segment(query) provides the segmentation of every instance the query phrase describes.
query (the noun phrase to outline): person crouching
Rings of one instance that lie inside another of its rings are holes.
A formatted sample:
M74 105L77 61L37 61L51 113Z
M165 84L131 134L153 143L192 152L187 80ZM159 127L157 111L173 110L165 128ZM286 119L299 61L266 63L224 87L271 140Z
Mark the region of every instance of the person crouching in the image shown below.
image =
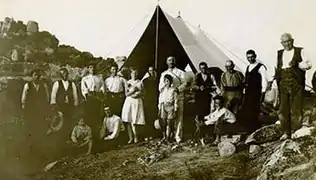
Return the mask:
M86 154L91 154L92 146L92 132L90 127L86 124L85 123L83 118L80 118L77 124L74 128L72 132L71 137L72 142L75 147L79 147L80 149L86 147L87 147L88 150L87 150Z
M161 92L159 96L159 101L158 105L159 111L159 118L160 116L162 123L161 121L162 127L163 137L162 141L166 140L167 139L169 141L171 137L171 132L175 131L174 130L174 119L176 118L176 114L178 106L178 95L175 88L171 85L173 85L173 80L172 76L168 74L164 76L164 80L165 86Z
M221 135L233 129L234 128L229 126L236 122L236 118L234 114L229 110L224 107L224 100L223 96L214 96L214 105L215 111L211 112L208 116L205 116L205 120L203 124L204 128L204 131L208 131L210 126L214 125L214 130L210 132L215 136L215 140L213 144L216 145L220 142ZM203 146L204 144L204 139L202 138L201 142Z
M114 114L109 106L105 106L104 109L105 116L103 121L103 125L101 129L100 136L101 139L105 141L106 147L105 146L106 149L113 148L118 145L120 145L122 137L120 134L125 129L122 121L120 117Z

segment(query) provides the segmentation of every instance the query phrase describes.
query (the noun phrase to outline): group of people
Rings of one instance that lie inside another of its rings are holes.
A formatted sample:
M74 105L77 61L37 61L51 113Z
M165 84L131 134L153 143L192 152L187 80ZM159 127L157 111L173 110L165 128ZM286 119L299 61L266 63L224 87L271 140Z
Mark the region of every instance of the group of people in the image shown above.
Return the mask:
M166 61L168 69L162 72L159 80L154 68L150 66L145 76L140 80L137 69L130 68L130 77L129 81L118 74L118 68L116 64L112 65L110 69L110 76L105 79L97 74L94 64L88 66L89 74L81 79L81 96L78 92L76 84L68 79L68 71L64 68L60 69L61 80L56 81L53 85L50 95L47 86L41 79L40 70L35 70L31 73L33 80L25 84L22 95L22 107L25 112L25 123L32 143L39 143L45 132L44 124L48 107L53 107L53 112L57 111L62 113L64 119L60 137L65 140L70 139L76 147L88 147L87 153L91 153L93 149L100 150L117 143L121 138L128 137L127 144L139 142L140 138L150 139L157 136L158 131L162 137L162 141L170 142L174 139L178 144L183 140L184 94L188 88L195 92L195 108L196 115L195 120L197 127L196 135L200 138L202 144L205 144L204 139L207 134L213 134L215 144L220 143L220 136L224 134L234 134L235 124L240 124L248 134L259 128L263 124L258 120L266 94L274 83L277 88L279 100L279 110L277 115L284 133L282 140L291 138L291 134L301 126L303 99L303 94L305 86L305 71L311 69L311 63L308 59L303 48L293 46L294 40L290 34L286 33L281 36L281 43L284 49L277 52L276 72L273 81L268 82L265 65L258 61L255 50L247 50L246 55L249 62L245 74L235 69L234 61L228 60L225 65L226 70L221 76L220 85L216 82L215 77L209 71L208 64L202 61L199 65L200 72L196 74L193 86L189 87L185 72L177 68L175 57L168 57ZM79 105L80 97L82 97L84 109L82 115L74 122L73 113ZM128 132L126 136L121 132Z

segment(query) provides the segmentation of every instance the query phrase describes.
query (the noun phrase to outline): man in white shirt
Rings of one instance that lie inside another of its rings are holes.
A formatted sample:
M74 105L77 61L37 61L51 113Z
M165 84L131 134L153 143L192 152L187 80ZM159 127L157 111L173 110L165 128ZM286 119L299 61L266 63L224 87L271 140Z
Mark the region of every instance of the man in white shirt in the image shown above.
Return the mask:
M215 138L214 144L218 144L220 140L220 136L226 133L233 132L231 131L235 128L227 125L232 124L236 122L236 118L234 114L230 111L224 107L224 100L223 96L216 95L213 99L214 103L214 111L212 112L208 115L204 117L204 121L200 121L196 119L197 126L200 130L201 132L200 141L203 146L205 145L204 138L206 134L212 135L214 136L215 135L216 140Z
M282 128L284 133L280 139L283 140L290 138L292 133L297 130L301 127L301 123L303 103L304 96L305 82L305 71L311 69L312 65L311 62L306 55L304 49L294 46L294 40L290 33L284 33L281 37L281 43L284 49L278 51L277 55L277 64L275 76L279 90L280 94L280 99L279 116Z
M107 148L115 146L120 144L121 142L120 143L121 132L125 129L122 121L121 118L113 113L112 112L110 107L109 106L105 106L104 109L105 116L103 122L103 123L100 134L100 138L106 141L106 146Z
M107 94L107 100L110 104L111 102L112 109L114 114L121 116L122 107L124 102L125 96L125 91L127 88L127 84L126 80L122 77L117 75L118 67L116 64L112 64L110 69L111 75L105 81L105 88L104 88Z
M92 136L94 140L97 140L99 136L99 128L101 124L102 114L101 116L102 108L102 102L104 94L104 83L103 78L96 75L96 69L94 64L88 66L88 68L89 74L81 79L81 89L85 102L84 119L87 124L91 127L92 131Z
M254 50L248 50L246 53L247 59L250 63L247 68L245 75L245 85L244 90L245 92L241 112L242 119L247 131L250 133L261 127L259 120L260 106L263 101L265 92L266 92L268 81L267 82L266 67L262 63L258 62L256 54Z
M61 80L56 81L53 85L51 95L51 104L53 108L63 113L64 119L65 120L63 129L66 137L68 137L69 134L74 123L72 123L72 118L71 118L74 108L78 106L78 98L77 89L75 83L71 81L68 79L69 75L69 71L65 68L61 68L59 72L61 77Z
M178 143L182 141L183 127L183 119L184 101L183 103L184 97L184 91L186 87L187 84L185 75L184 71L180 70L181 69L176 68L176 61L175 57L171 57L173 56L167 58L166 62L168 66L168 69L161 74L158 88L160 93L163 90L166 84L164 82L164 77L167 73L173 77L173 85L179 95L178 98L178 107L176 115L175 123L176 125L175 134L175 139Z

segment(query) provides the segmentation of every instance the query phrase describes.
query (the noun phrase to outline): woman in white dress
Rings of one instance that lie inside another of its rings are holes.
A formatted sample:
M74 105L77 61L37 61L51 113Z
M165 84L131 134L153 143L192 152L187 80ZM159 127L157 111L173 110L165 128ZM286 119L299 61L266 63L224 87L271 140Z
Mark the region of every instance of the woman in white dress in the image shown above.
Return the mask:
M128 82L127 80L126 98L123 106L122 113L122 121L126 123L126 127L128 132L129 140L128 142L129 144L133 142L136 143L138 142L137 131L137 125L145 125L145 119L143 102L142 98L143 88L142 82L137 78L137 70L132 68L131 69L131 78Z

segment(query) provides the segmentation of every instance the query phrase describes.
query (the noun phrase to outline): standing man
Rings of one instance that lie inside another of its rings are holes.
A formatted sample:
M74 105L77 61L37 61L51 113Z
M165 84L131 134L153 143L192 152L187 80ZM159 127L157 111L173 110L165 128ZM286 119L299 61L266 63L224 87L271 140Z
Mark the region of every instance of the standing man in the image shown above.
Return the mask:
M157 118L158 112L157 103L158 105L158 81L156 73L154 67L150 66L142 81L143 82L144 90L144 106L146 122L146 136L150 138L156 135L154 127L154 122Z
M195 99L197 110L197 115L199 120L203 120L206 115L210 114L212 94L219 94L220 92L219 88L216 83L215 77L211 74L209 73L207 64L205 62L201 62L199 65L200 72L196 75L195 80L196 91L195 95Z
M110 103L114 114L121 116L121 113L125 97L125 91L127 88L127 84L126 80L122 77L117 75L118 68L117 64L112 64L110 70L111 75L105 81L105 90L107 94L107 99L108 103Z
M235 65L233 61L229 60L225 62L225 67L227 71L222 74L221 79L221 92L224 99L224 103L226 108L227 108L235 114L237 114L238 109L243 95L243 88L244 76L241 72L234 69Z
M51 104L53 108L63 113L64 119L65 120L63 130L63 137L69 137L72 128L75 123L72 122L72 113L75 107L77 107L79 103L78 101L78 97L77 90L75 83L71 81L68 79L69 75L69 71L65 68L61 68L59 72L61 77L61 79L57 81L53 84L51 95Z
M92 130L92 138L95 140L99 139L99 128L101 127L102 113L102 100L104 93L104 85L102 77L97 76L95 66L96 65L92 64L88 66L88 75L82 78L81 85L81 89L83 97L85 101L84 120L91 128Z
M179 105L176 113L175 126L175 139L178 143L182 141L183 127L183 121L184 101L184 91L186 87L187 84L185 75L184 71L180 70L181 69L176 68L176 61L175 57L171 56L169 57L168 57L166 61L168 68L168 69L161 74L159 84L159 93L163 90L166 85L164 82L164 77L167 73L173 77L173 83L174 87L178 93L179 100L178 101L178 105Z
M251 63L247 66L245 80L245 93L244 95L242 111L241 111L246 128L249 133L253 132L261 126L258 119L259 118L260 110L260 106L267 88L266 67L261 63L256 60L257 56L254 50L249 50L246 52L247 60Z
M284 49L278 51L277 56L277 65L275 77L279 88L280 95L280 99L279 116L284 135L279 139L284 140L290 138L293 132L301 127L301 123L303 103L303 95L305 87L305 71L311 69L312 65L307 57L303 48L296 47L293 45L294 41L290 33L286 33L281 36L281 43Z
M38 69L36 69L31 72L32 80L29 82L25 83L22 94L21 102L24 112L24 116L25 126L27 134L28 142L31 146L36 147L34 148L40 152L32 152L34 153L38 153L45 150L42 149L43 137L44 139L45 135L48 128L48 124L45 119L48 116L50 108L49 105L49 94L48 87L41 78L41 71Z

